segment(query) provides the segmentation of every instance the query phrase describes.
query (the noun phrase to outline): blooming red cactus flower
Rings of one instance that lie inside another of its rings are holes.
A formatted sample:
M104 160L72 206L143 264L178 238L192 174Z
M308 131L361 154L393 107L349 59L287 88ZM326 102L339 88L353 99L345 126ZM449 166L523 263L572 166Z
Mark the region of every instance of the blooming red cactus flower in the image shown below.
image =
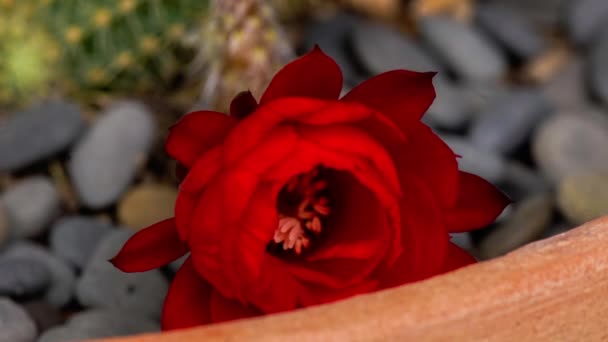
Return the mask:
M190 256L176 274L165 301L162 317L162 329L174 329L296 309L420 280L475 262L474 258L449 241L449 233L468 231L486 226L500 214L510 200L482 178L458 170L455 153L420 120L436 96L431 80L435 74L398 70L384 73L365 81L339 100L343 77L336 63L316 47L311 52L287 65L277 73L258 103L249 92L239 94L232 102L229 115L211 111L199 111L188 114L172 127L166 142L167 152L183 166L185 177L180 186L174 217L142 230L133 236L111 262L124 272L142 272L162 266L190 252Z

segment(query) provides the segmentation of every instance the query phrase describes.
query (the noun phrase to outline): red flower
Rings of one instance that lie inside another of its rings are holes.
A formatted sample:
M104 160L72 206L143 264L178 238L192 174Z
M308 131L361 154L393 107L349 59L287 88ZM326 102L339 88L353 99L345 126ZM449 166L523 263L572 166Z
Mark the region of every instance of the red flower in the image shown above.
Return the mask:
M474 259L449 241L449 233L480 228L492 222L508 203L508 199L487 182L474 175L458 171L456 156L420 119L435 97L432 81L433 74L398 70L379 75L363 83L339 100L342 84L341 72L333 60L317 49L284 67L274 78L258 104L249 92L238 95L231 104L230 115L209 111L189 113L171 129L166 145L168 153L188 170L181 184L174 217L140 231L129 240L112 262L124 272L138 272L157 268L191 251L190 256L176 275L165 302L162 323L164 329L173 329L305 307L423 279L472 263Z

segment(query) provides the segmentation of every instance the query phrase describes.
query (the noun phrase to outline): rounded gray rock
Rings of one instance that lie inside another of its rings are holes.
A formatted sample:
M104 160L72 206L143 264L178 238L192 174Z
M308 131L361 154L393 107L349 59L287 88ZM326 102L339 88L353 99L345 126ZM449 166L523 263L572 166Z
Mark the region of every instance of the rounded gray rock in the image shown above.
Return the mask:
M436 126L449 129L457 129L463 127L471 117L473 113L472 107L466 98L463 90L459 87L444 78L434 77L433 82L436 93L436 98L422 119L429 122L432 126Z
M543 85L542 91L544 96L556 107L562 110L571 110L587 106L590 98L586 85L585 62L582 58L575 58L566 65L551 79L547 83Z
M127 188L132 181L138 168L145 159L155 136L155 123L148 109L142 104L138 102L122 102L116 104L103 113L73 151L72 157L68 165L69 172L75 187L83 203L90 208L98 209L114 203Z
M509 51L519 58L524 59L528 59L536 56L542 53L548 47L542 36L536 31L535 27L522 16L508 7L501 4L491 3L487 3L477 7L477 20L479 24L489 35L495 39Z
M33 259L45 264L51 275L51 283L44 295L45 300L56 307L61 308L69 302L73 295L75 283L75 278L74 271L67 264L44 248L33 243L24 241L12 244L6 250L4 254L6 257L25 258Z
M80 110L75 104L56 101L38 104L22 112L16 113L4 122L0 121L0 171L11 171L27 166L32 163L46 158L65 149L79 137L85 127L81 115Z
M470 130L470 138L473 143L481 148L503 154L507 154L513 151L523 144L542 119L552 112L552 106L542 95L538 90L521 88L513 91L487 106L485 110L478 114Z
M597 43L591 49L589 64L588 76L592 92L606 104L608 104L608 65L606 62L608 59L608 28Z
M165 297L168 290L168 282L159 270L137 273L125 273L114 267L108 260L113 258L132 234L132 232L125 229L120 229L112 232L103 238L84 270L82 275L78 282L76 292L79 302L86 307L114 309L135 312L147 317L159 318Z
M565 10L566 15L565 20L566 27L570 37L576 44L585 45L592 43L593 41L604 28L608 27L608 2L604 0L578 0L571 1Z
M65 325L51 329L42 334L37 342L61 342L79 340L85 340L139 334L143 333L158 332L160 328L158 323L144 317L139 317L131 313L115 310L87 310L72 316Z
M412 39L382 24L369 22L361 22L354 29L352 40L353 40L353 49L365 67L373 74L377 74L391 70L398 69L403 69L421 72L435 71L439 72L441 68L437 62Z
M428 46L461 78L466 81L483 82L490 82L498 80L505 74L507 67L506 59L494 45L491 41L475 28L458 22L447 17L435 16L428 16L420 19L419 26L421 36Z
M49 286L51 279L51 274L45 264L35 259L18 257L4 257L0 259L0 296L6 296L15 298L23 298L37 294L44 290Z
M553 201L550 195L544 194L537 194L517 204L511 215L510 215L486 236L482 240L479 245L479 251L482 259L487 259L502 255L537 239L540 237L550 224L552 216Z
M560 210L568 220L574 224L581 224L603 216L608 215L608 170L602 173L596 173L582 174L566 178L559 184L557 193L558 203Z
M111 232L113 227L109 224L100 221L93 218L82 216L73 216L64 218L59 221L52 227L49 239L51 249L54 254L71 264L81 269L86 265L98 244L105 235Z
M441 137L448 146L457 154L461 156L457 159L460 170L475 174L493 183L497 183L503 180L506 174L507 163L503 157L498 154L481 149L474 145L464 138L452 135L441 135Z
M550 180L557 182L568 176L595 171L608 170L608 125L606 121L584 112L577 115L560 114L546 120L535 135L532 148L533 156L541 170Z
M23 308L8 298L0 297L0 342L31 342L35 341L37 334L37 329L33 321Z
M2 249L9 239L10 237L10 230L9 219L7 211L3 202L0 199L0 250Z
M59 193L50 179L41 176L37 176L23 180L7 190L0 199L6 209L10 224L12 237L20 239L25 238L34 237L40 234L47 228L50 223L60 212L61 205Z

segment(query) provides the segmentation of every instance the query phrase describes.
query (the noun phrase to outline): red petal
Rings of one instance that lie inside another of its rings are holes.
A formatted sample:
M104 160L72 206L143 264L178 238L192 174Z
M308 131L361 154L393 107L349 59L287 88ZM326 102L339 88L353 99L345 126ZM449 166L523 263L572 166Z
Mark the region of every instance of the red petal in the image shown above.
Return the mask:
M409 132L407 143L403 144L398 148L391 151L398 171L402 179L408 179L410 174L414 174L422 180L438 201L441 206L445 208L449 208L453 206L458 195L458 166L455 154L429 127L421 123L417 122L414 129Z
M431 72L422 73L404 70L393 70L376 76L365 81L353 89L341 99L344 101L353 101L361 103L371 108L379 111L394 121L403 131L407 133L415 123L419 121L420 119L430 106L435 97L435 91L432 82L432 78L437 73Z
M199 111L187 114L172 127L167 138L165 147L168 154L188 168L193 165L197 157L207 150L220 143L232 129L238 121L234 118L222 113L210 111Z
M139 231L127 241L118 254L111 261L116 267L125 272L142 272L157 268L174 261L188 252L188 247L179 239L173 218L160 222Z
M201 278L194 268L191 258L188 258L176 274L170 287L164 303L161 320L162 330L168 330L186 328L211 323L211 316L210 312L211 304L211 297L212 287L202 278Z
M432 194L421 180L416 175L411 175L409 179L401 181L405 194L409 194L403 197L401 211L402 229L401 242L404 250L394 265L387 268L378 270L377 278L381 281L383 288L395 286L424 279L440 273L444 264L448 246L449 236L442 220L441 210Z
M477 262L475 258L473 257L467 252L458 246L451 242L448 246L448 251L444 265L443 269L443 273L451 271Z
M233 299L229 299L223 296L217 291L212 291L211 298L211 318L213 323L217 323L222 322L240 319L258 316L262 314L259 310L251 306L245 306L238 301Z
M491 184L483 179L475 175L461 171L459 174L459 183L458 198L455 207L446 211L446 222L450 232L462 232L485 227L494 221L500 214L507 205L511 203L510 199Z
M245 91L236 95L234 99L230 102L230 115L240 120L244 118L250 114L255 111L258 105L257 102L250 91Z
M305 55L288 64L279 71L270 82L260 101L260 106L280 97L299 96L310 97L324 99L338 99L342 88L342 75L339 67L330 57L323 53L319 47L315 46L312 51Z

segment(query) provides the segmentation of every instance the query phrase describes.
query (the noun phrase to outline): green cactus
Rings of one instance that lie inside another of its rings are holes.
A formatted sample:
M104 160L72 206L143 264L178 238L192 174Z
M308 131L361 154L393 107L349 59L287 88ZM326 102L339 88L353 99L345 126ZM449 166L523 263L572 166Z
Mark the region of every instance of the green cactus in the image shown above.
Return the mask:
M207 9L207 0L4 0L0 2L17 9L34 8L31 21L23 23L29 32L31 22L41 25L47 33L50 41L58 47L60 57L52 70L58 70L55 78L58 82L59 88L86 101L103 92L110 95L123 94L133 95L168 89L177 76L186 68L195 52L188 49L183 43L189 32L196 32ZM35 58L35 54L27 52L29 59ZM5 44L0 36L0 46Z
M60 51L42 27L32 20L32 14L35 10L35 6L16 6L15 0L0 0L0 107L15 108L26 104L30 101L48 95L55 77L55 66L60 56Z

